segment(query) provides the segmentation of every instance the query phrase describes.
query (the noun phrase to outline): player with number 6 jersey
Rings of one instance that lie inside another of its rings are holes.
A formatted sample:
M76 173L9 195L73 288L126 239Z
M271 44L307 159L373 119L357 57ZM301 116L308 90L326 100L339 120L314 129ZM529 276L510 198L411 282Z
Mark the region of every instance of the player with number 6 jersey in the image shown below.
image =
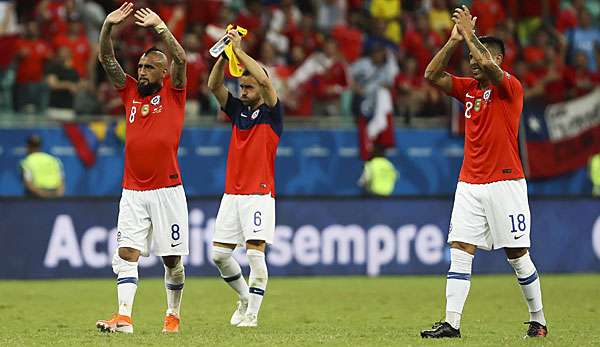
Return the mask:
M530 239L530 212L528 203L527 188L518 151L518 138L519 122L523 104L523 88L518 79L500 68L505 54L503 41L492 36L477 37L474 32L476 20L465 5L454 10L453 19L455 24L449 40L430 62L425 72L425 78L448 94L464 104L465 131L464 159L456 191L454 205L451 217L448 240L450 247L451 262L446 284L446 320L434 324L432 328L421 332L422 338L460 337L460 325L462 312L470 287L472 263L477 248L487 250L503 248L515 272L530 313L526 337L546 336L547 330L542 305L541 289L537 271L529 255ZM455 48L464 40L469 50L469 61L474 77L457 77L444 71Z
M113 26L122 23L133 11L133 4L126 2L118 9L108 15L101 30L99 58L110 80L117 89L125 106L126 118L125 160L123 180L117 227L118 248L112 260L112 268L117 277L118 312L110 319L97 321L96 326L102 332L133 333L132 308L138 282L138 263L140 255L148 256L151 252L161 257L165 266L165 285L167 300L167 308L162 331L166 333L175 333L179 331L181 302L185 273L181 256L188 254L188 217L187 204L177 160L177 151L183 126L186 95L186 56L183 49L157 14L146 8L139 9L135 12L136 24L142 27L152 27L165 45L172 60L169 70L167 55L157 48L148 49L139 60L137 71L137 80L125 73L115 58L110 35Z
M228 31L227 36L231 43L233 52L246 69L239 80L241 93L239 98L234 97L224 86L224 69L227 61L221 56L214 65L209 77L208 86L231 121L232 131L227 161L225 192L217 215L213 239L212 258L218 268L223 279L238 295L237 307L229 323L238 327L255 327L258 323L258 314L267 284L268 276L265 258L266 245L273 243L275 224L275 201L274 162L279 139L283 130L281 102L265 70L241 48L241 37L236 29ZM246 253L250 267L249 286L243 277L240 266L232 256L232 252L238 245L246 247Z

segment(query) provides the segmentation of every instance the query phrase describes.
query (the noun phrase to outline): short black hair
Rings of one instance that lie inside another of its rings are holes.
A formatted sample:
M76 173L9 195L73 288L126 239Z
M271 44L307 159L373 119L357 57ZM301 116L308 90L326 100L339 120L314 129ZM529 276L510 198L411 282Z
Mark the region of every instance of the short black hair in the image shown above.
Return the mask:
M153 52L158 52L164 54L166 57L166 55L163 51L156 47L152 47L148 49L142 54L145 55L149 54Z
M499 38L492 36L482 36L478 38L480 42L486 46L491 47L496 49L501 53L504 58L505 54L505 46L503 41Z
M40 136L36 134L31 134L33 135L28 136L26 140L27 146L31 148L41 148L42 143L41 138Z

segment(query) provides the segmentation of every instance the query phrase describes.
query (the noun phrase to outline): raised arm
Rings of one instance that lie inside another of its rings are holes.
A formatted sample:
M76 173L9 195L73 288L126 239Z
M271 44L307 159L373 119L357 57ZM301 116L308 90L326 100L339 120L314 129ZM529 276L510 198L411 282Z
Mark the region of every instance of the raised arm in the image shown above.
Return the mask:
M495 61L491 53L478 39L474 32L474 24L473 19L468 8L463 5L462 8L457 8L454 13L452 18L458 28L459 32L464 38L471 55L480 67L483 73L490 80L492 84L497 85L503 80L504 72L501 68Z
M134 16L137 19L136 24L144 27L153 27L164 42L172 59L171 70L171 76L174 88L184 88L186 84L186 55L185 51L175 38L166 25L158 15L148 8L143 8L137 10Z
M133 4L129 2L126 2L118 9L110 13L106 18L101 29L99 47L100 45L99 56L99 60L107 74L110 81L118 88L122 88L125 84L126 76L122 68L115 57L114 51L111 38L111 31L113 26L122 22L126 17L130 15L133 10Z
M221 107L225 107L227 101L228 95L228 91L224 85L224 68L226 64L226 60L221 56L220 56L214 65L210 73L208 80L208 88L215 96Z
M433 58L426 68L424 78L441 89L446 93L450 93L452 89L452 80L451 75L447 72L445 70L450 59L455 49L463 39L455 24L450 37L446 44L443 46Z
M232 43L233 51L241 63L257 81L261 88L261 93L267 106L272 107L277 103L277 93L271 82L269 77L257 61L244 52L241 46L241 38L237 30L233 29L228 32L227 35Z

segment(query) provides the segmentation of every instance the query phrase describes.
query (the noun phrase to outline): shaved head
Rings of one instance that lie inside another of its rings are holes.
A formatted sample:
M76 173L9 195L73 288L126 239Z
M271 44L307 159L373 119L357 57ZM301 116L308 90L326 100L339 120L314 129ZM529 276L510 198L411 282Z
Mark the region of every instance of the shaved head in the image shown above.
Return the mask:
M138 90L141 95L150 95L157 92L163 86L163 81L167 74L167 66L168 62L167 57L163 52L155 48L151 48L144 53L140 58L138 65Z
M151 51L144 53L141 58L147 58L149 63L150 62L159 65L163 68L166 68L168 60L166 55L162 52L158 50L151 50Z

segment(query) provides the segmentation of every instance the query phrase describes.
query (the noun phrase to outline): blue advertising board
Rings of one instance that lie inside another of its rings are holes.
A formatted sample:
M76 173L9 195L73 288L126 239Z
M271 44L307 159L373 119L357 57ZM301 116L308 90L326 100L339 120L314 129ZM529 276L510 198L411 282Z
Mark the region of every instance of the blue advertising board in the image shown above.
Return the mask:
M277 193L282 196L361 196L357 182L362 172L362 162L358 159L357 138L356 131L352 129L286 129L281 139L275 165ZM19 162L25 155L25 138L32 133L40 134L44 142L44 150L60 158L64 166L67 196L119 196L123 169L123 144L110 132L97 149L95 166L85 168L61 128L28 128L24 129L0 129L0 196L22 196L24 191L18 167ZM400 129L396 130L397 148L389 151L388 156L399 172L399 178L393 195L451 195L454 191L462 162L463 150L463 139L452 136L447 129ZM185 188L189 196L213 196L223 193L227 153L231 130L226 127L213 128L187 128L183 131L178 156ZM529 194L585 194L591 192L591 186L585 168L549 180L529 182Z
M277 224L274 244L268 249L267 258L270 275L349 275L442 274L447 271L449 262L446 240L452 204L451 199L277 199ZM0 199L0 256L3 265L0 269L0 278L52 278L113 277L110 264L116 245L118 199L70 199L51 201ZM540 272L600 272L600 200L584 199L561 200L553 199L534 199L530 201L532 216L532 256ZM191 199L189 203L190 255L185 258L187 274L217 276L217 272L210 259L211 240L219 199ZM502 251L487 252L479 251L474 262L474 273L512 272ZM163 269L157 257L147 257L140 262L140 276L162 276ZM247 265L242 249L237 249L235 255L242 265Z

